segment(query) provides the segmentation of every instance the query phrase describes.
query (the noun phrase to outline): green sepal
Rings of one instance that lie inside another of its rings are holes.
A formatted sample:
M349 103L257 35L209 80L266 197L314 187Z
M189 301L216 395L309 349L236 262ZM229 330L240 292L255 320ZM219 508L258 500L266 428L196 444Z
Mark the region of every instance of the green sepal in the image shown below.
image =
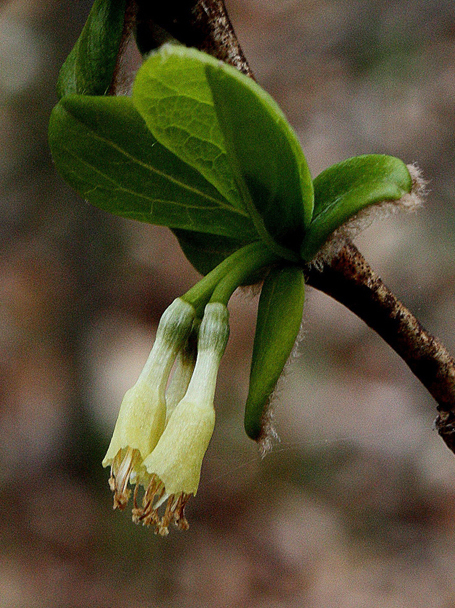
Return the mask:
M126 4L126 0L95 0L81 34L64 63L60 71L57 84L57 92L60 97L71 94L100 95L105 95L111 85L122 39Z
M305 236L301 251L301 256L304 261L309 261L313 258L333 232L350 218L366 207L382 202L398 200L412 191L412 179L408 169L404 162L397 158L385 155L363 155L346 160L330 167L317 176L314 182L314 208L313 219Z
M276 253L286 258L297 260L302 235L311 218L313 201L313 188L306 162L296 137L281 111L271 97L253 81L232 67L202 52L177 45L167 44L149 57L138 72L133 89L133 101L157 140L183 160L196 169L235 207L248 213L260 238Z
M260 439L263 433L264 419L271 396L278 380L289 357L298 334L302 319L304 299L304 281L302 269L295 266L273 268L265 280L260 297L250 376L249 392L246 405L244 422L247 435L254 440Z
M258 239L253 226L245 211L234 208L220 195L218 191L195 170L166 149L155 139L134 107L130 97L93 97L74 95L63 98L52 112L49 129L49 141L56 167L62 177L85 198L99 208L127 218L175 228L225 236L247 242Z

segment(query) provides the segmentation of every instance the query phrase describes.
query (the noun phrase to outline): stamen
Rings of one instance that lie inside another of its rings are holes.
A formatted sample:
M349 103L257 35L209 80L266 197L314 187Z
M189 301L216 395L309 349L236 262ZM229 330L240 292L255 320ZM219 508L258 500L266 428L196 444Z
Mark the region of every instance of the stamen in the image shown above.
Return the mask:
M156 475L153 475L143 497L141 509L137 503L137 487L134 493L134 506L132 514L134 523L141 523L147 526L151 525L155 527L155 533L165 537L169 532L168 528L171 523L181 530L187 530L189 525L184 515L184 508L191 495L182 493L175 495L168 495L162 482ZM158 509L164 505L166 505L163 516L158 513Z
M157 510L162 504L168 500L169 496L168 494L164 494L155 504L153 508Z
M127 487L133 469L140 458L139 450L128 447L126 451L120 450L116 455L112 464L109 482L110 489L114 492L114 503L113 508L123 510L127 507L131 492Z
M184 513L185 507L191 495L189 494L181 494L178 499L176 504L173 509L174 513L174 525L180 530L189 530L189 524L186 518Z

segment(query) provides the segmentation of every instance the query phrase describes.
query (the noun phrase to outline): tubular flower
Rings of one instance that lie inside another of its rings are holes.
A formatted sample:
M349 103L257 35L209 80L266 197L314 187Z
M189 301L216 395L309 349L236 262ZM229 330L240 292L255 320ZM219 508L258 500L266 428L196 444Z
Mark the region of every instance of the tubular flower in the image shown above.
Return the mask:
M186 393L195 367L197 352L197 338L200 322L196 319L193 325L193 330L183 348L179 351L172 374L170 381L166 390L166 424L178 403L179 403Z
M165 391L170 372L179 351L184 345L190 333L196 313L193 307L183 300L178 298L167 309L160 320L154 345L147 361L135 385L127 391L123 399L111 442L103 462L104 467L111 466L109 485L114 494L114 508L125 509L130 496L129 481L134 482L143 469L143 462L156 446L164 430L166 417Z
M139 479L145 490L141 508L137 503L137 492L135 492L135 505L133 511L133 521L155 526L155 532L167 536L169 523L173 523L178 529L188 529L188 523L184 514L184 508L191 494L195 495L198 487L202 462L214 429L215 417L213 402L218 368L229 336L228 311L224 304L216 302L206 306L199 332L197 358L193 374L185 395L177 405L171 415L165 429L153 451L144 460ZM157 511L162 507L162 515Z

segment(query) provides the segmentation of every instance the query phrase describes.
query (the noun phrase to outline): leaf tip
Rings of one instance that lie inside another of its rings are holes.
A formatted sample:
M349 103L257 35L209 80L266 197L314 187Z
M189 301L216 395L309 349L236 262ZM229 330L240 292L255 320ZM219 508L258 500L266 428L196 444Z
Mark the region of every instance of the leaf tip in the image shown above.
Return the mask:
M363 208L335 230L310 263L313 267L320 268L331 261L347 243L351 242L361 232L368 227L377 219L385 219L390 216L401 211L414 212L423 205L424 199L427 193L427 181L423 179L421 169L415 163L406 165L409 176L409 188L400 198L383 200Z
M275 391L273 391L261 408L262 410L260 417L254 417L250 415L248 403L244 422L244 426L247 436L258 444L259 451L262 458L266 456L272 449L273 441L279 441L279 437L274 426L274 414L272 404Z

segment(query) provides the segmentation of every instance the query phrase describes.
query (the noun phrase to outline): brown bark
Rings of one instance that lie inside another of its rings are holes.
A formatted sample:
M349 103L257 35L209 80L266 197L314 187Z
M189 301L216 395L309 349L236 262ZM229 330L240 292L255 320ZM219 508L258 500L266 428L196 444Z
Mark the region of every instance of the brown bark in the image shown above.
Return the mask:
M158 2L151 0L136 0L138 6L137 27L138 43L143 53L150 51L171 37L188 46L195 47L216 57L223 61L232 65L247 75L252 76L252 72L242 51L227 13L223 0L176 0L165 2Z

